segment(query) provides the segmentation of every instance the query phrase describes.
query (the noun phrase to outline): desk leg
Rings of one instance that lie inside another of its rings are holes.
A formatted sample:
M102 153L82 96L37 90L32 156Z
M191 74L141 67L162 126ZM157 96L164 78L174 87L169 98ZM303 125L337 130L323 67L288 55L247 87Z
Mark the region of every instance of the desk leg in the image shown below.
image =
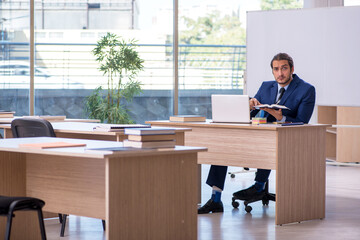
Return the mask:
M174 154L153 156L131 157L127 157L106 159L106 214L107 226L106 235L108 240L117 239L150 239L157 240L180 239L197 239L197 157L197 153L188 153L186 154Z
M0 195L15 196L26 196L26 155L19 153L12 153L0 152ZM37 212L33 211L16 211L15 213L16 217L13 218L13 221L11 233L11 239L28 240L34 240L41 239L37 215ZM6 217L2 216L0 218L0 238L5 237L6 221Z
M201 187L202 173L202 169L201 164L198 164L198 204L201 204L201 193L202 189ZM175 136L176 140L176 145L185 145L185 139L184 132L176 132Z
M198 164L198 204L201 204L202 186L202 165L200 164Z
M287 223L304 221L314 219L320 219L325 217L325 138L325 128L308 128L284 128L279 130L277 142L278 146L278 155L276 179L276 219L275 221L278 225Z
M6 139L9 138L13 138L13 137L11 129L4 129L4 136L2 136Z

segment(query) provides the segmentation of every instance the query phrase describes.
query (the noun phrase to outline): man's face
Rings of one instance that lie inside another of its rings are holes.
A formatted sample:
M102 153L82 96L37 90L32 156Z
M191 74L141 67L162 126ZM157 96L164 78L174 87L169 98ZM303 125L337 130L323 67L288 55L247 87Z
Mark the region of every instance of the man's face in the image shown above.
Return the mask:
M272 64L273 67L272 70L274 77L278 84L283 87L287 86L291 81L292 79L292 75L294 71L294 67L290 68L289 64L287 60L274 60Z

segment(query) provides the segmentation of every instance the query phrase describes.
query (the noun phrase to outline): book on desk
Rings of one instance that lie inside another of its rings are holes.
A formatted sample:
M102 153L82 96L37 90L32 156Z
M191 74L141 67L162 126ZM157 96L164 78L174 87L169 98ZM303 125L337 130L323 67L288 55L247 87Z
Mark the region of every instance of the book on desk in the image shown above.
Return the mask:
M197 115L173 115L175 116L170 116L169 121L172 122L204 122L206 121L206 117L205 116Z
M123 143L124 147L143 148L174 148L176 144L175 140L165 141L149 141L145 142L141 141L134 141L124 140Z
M42 149L55 148L74 147L82 147L87 145L84 143L78 143L60 142L43 142L41 143L33 143L19 144L19 148L25 148Z
M152 127L150 128L125 128L124 134L127 135L152 135L171 134L175 134L175 130L174 128L162 127L155 127L157 128Z
M127 147L100 147L98 148L84 148L85 152L94 152L92 153L107 152L112 153L112 152L129 151L133 151L138 150L137 148Z
M170 141L175 140L175 134L154 134L150 135L128 135L128 140L133 141L139 141L143 142L154 141Z
M128 139L123 142L124 147L145 148L171 148L175 147L175 128L160 127L156 128L126 128L124 133L127 135Z
M15 113L16 112L10 111L0 110L0 118L13 118Z
M102 124L97 126L96 126L92 129L95 131L113 132L115 132L124 131L124 129L129 128L148 128L152 127L150 125L138 124Z

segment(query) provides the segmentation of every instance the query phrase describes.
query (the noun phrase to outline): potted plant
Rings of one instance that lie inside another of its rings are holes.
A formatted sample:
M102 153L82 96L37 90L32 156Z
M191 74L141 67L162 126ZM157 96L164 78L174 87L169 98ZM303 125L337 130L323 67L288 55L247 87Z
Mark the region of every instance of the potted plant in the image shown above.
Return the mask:
M135 78L140 71L143 70L143 60L139 57L134 40L130 40L126 42L115 34L108 33L100 39L92 52L99 64L99 69L107 79L107 91L104 91L102 87L100 86L95 89L90 96L85 99L85 109L88 114L88 117L94 119L99 119L103 122L112 123L122 123L120 124L134 123L129 114L129 110L125 104L132 101L134 96L138 95L142 92L141 87L141 83L137 80Z

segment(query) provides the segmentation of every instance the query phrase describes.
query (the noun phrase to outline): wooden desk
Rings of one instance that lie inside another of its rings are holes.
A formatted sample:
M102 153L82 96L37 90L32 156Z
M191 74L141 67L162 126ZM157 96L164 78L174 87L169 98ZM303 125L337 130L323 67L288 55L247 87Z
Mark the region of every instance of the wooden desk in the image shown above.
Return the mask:
M93 131L93 127L100 125L100 123L76 122L51 122L57 137L79 139L102 140L122 142L125 139L127 139L127 135L125 135L123 131L119 132ZM185 131L191 131L191 128L177 128L175 131L175 135L176 145L180 145L184 146ZM11 124L0 124L0 128L4 129L4 138L12 138ZM52 212L43 214L47 217L53 217L55 216ZM201 181L198 179L197 183L199 190L201 186ZM198 174L201 178L201 169L202 168L198 167ZM199 194L198 198L198 202L201 203L201 197Z
M100 123L78 122L51 122L57 137L70 138L83 139L102 140L115 141L120 142L127 138L123 131L119 132L94 131L93 130L94 127L100 125ZM192 130L189 128L176 128L175 133L176 145L184 145L184 132ZM4 128L4 138L12 138L11 128L10 124L0 124L0 128Z
M94 123L98 123L101 121L97 119L67 119L67 118L63 120L55 119L49 120L47 121L54 122L83 122ZM15 117L13 118L0 118L0 124L10 124L12 120L14 120L16 118L23 118L21 117Z
M63 141L81 143L86 143L88 148L123 146L118 142L56 138L16 138L16 139L0 139L0 194L16 196L28 196L42 198L46 203L43 211L56 212L105 219L107 224L106 235L107 239L164 239L197 239L197 198L193 193L197 191L197 152L207 150L202 148L178 146L173 149L166 149L158 150L154 149L114 152L101 152L97 153L84 151L84 147L70 148L58 148L43 150L19 148L17 144L24 143L49 142ZM40 234L37 226L36 213L30 212L18 212L13 223L12 239L40 239ZM5 218L1 218L0 236L3 236L5 228Z
M207 152L199 154L198 164L208 164L270 169L276 170L276 213L275 224L282 224L313 219L321 219L325 217L325 138L326 128L330 125L305 125L293 126L263 125L255 126L248 124L222 124L206 122L192 123L186 123L163 121L146 122L156 126L191 127L193 131L186 133L185 146L201 146L209 148Z

